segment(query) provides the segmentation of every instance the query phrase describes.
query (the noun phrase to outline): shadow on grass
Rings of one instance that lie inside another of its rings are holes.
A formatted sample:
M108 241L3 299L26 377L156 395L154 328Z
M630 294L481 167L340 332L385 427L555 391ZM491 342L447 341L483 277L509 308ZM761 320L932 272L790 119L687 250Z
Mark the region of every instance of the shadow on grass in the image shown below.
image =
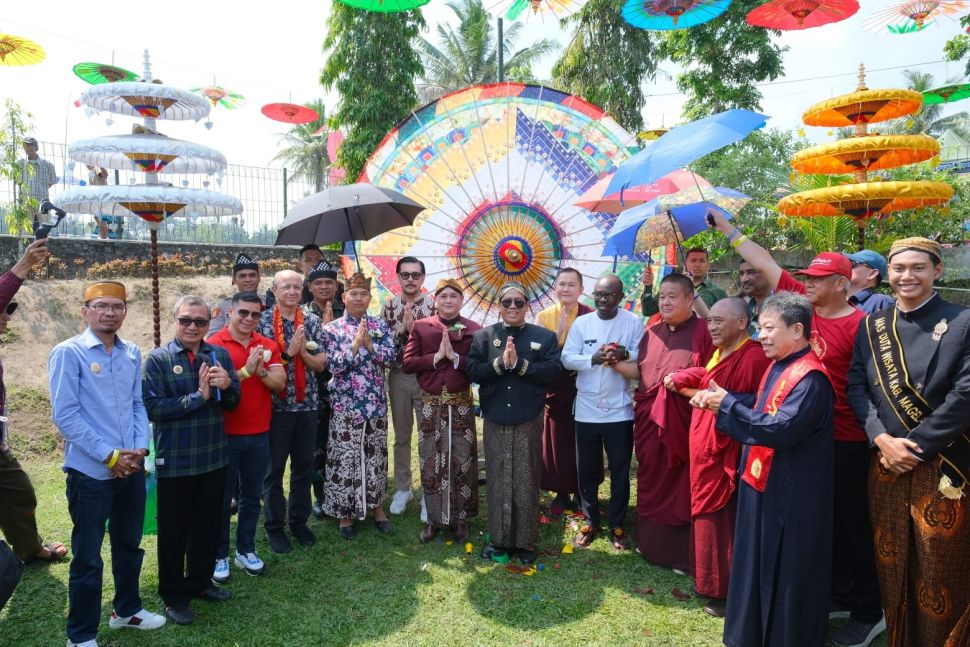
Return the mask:
M70 561L66 559L58 563L46 564L36 561L25 565L23 576L13 595L4 608L5 618L1 624L3 637L0 643L11 645L38 645L37 628L41 626L49 627L52 622L59 623L60 634L66 640L64 623L67 615L68 597L66 583Z

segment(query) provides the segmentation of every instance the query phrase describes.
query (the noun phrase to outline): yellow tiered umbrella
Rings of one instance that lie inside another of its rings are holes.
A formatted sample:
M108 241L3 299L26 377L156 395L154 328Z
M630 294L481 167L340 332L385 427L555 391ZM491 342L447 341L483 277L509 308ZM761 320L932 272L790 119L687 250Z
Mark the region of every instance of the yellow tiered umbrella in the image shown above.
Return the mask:
M838 174L853 173L860 170L870 171L894 168L928 160L940 153L940 144L935 138L924 135L870 135L872 136L845 139L801 150L792 157L792 167L797 172L805 174Z
M863 88L855 92L826 100L813 105L803 113L803 122L807 125L829 127L841 127L880 122L904 116L917 111L922 106L923 96L921 92L905 89L886 89L872 90Z

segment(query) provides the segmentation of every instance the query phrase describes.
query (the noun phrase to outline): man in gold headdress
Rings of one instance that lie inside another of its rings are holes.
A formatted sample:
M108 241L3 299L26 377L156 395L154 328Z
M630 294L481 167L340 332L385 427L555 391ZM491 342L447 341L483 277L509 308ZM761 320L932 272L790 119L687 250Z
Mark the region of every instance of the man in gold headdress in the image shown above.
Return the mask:
M847 396L853 411L875 448L869 476L869 499L880 585L891 647L918 644L956 646L970 644L970 524L967 478L970 474L970 309L944 301L933 288L943 273L941 245L932 240L916 237L897 240L888 253L888 280L897 298L895 307L871 314L859 325L848 381Z
M455 541L463 543L468 537L467 519L478 515L477 440L474 410L466 368L473 335L482 326L460 315L463 298L461 285L453 278L440 279L434 290L435 315L416 321L411 331L404 353L402 367L405 373L415 374L423 393L418 439L418 448L423 496L429 518L419 537L423 544L433 539L439 527L451 526Z
M371 279L356 271L345 283L343 298L345 308L344 315L323 327L322 335L328 368L332 375L329 390L332 411L330 423L322 509L325 514L339 519L339 530L342 537L349 540L357 536L354 519L364 520L368 510L372 508L376 529L383 534L389 534L392 528L383 507L387 491L387 412L384 369L397 362L397 351L391 330L383 319L368 315L367 310L371 300Z

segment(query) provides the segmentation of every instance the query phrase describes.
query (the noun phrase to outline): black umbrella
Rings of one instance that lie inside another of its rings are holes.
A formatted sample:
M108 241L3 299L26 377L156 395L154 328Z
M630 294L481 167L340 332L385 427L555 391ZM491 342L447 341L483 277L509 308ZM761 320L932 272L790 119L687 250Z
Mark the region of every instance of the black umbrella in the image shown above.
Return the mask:
M411 225L424 207L398 192L366 183L333 186L321 192L305 198L293 206L279 228L276 245L302 245L313 243L320 245L344 241L368 240L380 234L397 228ZM358 271L361 266L357 258Z

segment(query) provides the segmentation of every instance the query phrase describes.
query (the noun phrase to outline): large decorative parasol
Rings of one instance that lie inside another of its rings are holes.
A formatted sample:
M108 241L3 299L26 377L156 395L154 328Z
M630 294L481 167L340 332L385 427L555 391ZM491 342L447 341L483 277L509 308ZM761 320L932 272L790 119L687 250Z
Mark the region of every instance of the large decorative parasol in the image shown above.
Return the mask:
M0 34L0 65L7 66L25 66L39 63L46 58L46 54L42 47L32 40L8 34Z
M905 0L891 5L870 15L864 22L866 29L873 31L879 31L888 27L892 33L907 33L920 30L930 21L941 17L945 17L956 20L970 8L970 4L963 0ZM916 29L906 29L911 26Z
M150 223L154 340L156 347L161 344L158 263L158 227L161 222L174 215L222 216L242 213L242 204L236 197L212 191L177 187L157 181L160 172L206 172L225 169L225 158L217 151L157 134L155 130L156 119L199 119L209 113L209 105L202 97L158 82L121 82L92 86L82 95L81 102L96 109L145 118L139 134L82 140L69 147L69 154L77 161L120 170L135 168L145 172L146 182L142 184L72 187L58 195L59 206L67 211L120 216L137 216ZM144 78L152 79L148 55L146 50Z
M711 183L701 176L686 170L678 170L670 173L649 185L627 187L623 192L622 201L619 192L605 194L613 175L605 177L584 193L574 204L590 211L616 214L654 199L662 195L672 194L697 185L703 188L712 188Z
M485 0L484 5L486 10L493 15L510 21L531 22L545 22L556 23L566 17L579 11L588 0Z
M535 84L503 83L469 87L443 97L419 109L390 132L370 158L359 181L394 189L428 208L408 227L391 231L361 245L360 260L365 272L375 275L379 291L399 292L394 265L402 255L415 255L426 263L429 283L443 277L457 277L468 296L463 313L481 322L497 317L496 292L510 278L524 283L532 310L551 304L554 275L563 266L575 267L588 278L587 287L613 262L597 256L616 215L583 210L573 204L585 191L629 156L636 139L602 111L581 98ZM617 269L630 289L624 306L635 305L640 265L625 260Z
M623 18L634 27L650 30L670 30L688 28L710 21L726 11L732 0L627 0L622 7Z
M88 83L94 85L127 81L134 81L138 79L137 74L128 70L114 65L92 62L83 62L77 64L72 68L76 76Z
M858 0L771 0L748 13L746 21L750 25L779 30L798 30L816 27L845 20L860 10Z
M924 105L929 105L956 102L970 97L970 84L965 83L961 84L952 84L923 92Z
M390 13L402 12L418 8L428 3L431 0L339 0L341 3L354 8L375 12Z
M884 216L895 211L939 205L948 201L954 194L953 188L947 183L924 181L868 182L868 171L898 167L926 160L939 153L940 145L933 138L920 135L868 135L868 124L904 116L921 109L922 94L908 90L870 90L865 86L864 67L860 65L859 84L855 92L824 101L808 109L802 117L807 125L831 127L853 125L856 133L852 138L806 149L794 155L793 166L797 172L828 174L854 173L855 183L810 190L789 195L779 200L778 210L786 216L851 216L856 223L859 250L865 247L865 223L868 218Z
M308 107L290 103L274 103L265 105L261 108L261 112L266 116L274 120L286 123L295 124L303 124L315 121L319 118L319 114L314 110Z

